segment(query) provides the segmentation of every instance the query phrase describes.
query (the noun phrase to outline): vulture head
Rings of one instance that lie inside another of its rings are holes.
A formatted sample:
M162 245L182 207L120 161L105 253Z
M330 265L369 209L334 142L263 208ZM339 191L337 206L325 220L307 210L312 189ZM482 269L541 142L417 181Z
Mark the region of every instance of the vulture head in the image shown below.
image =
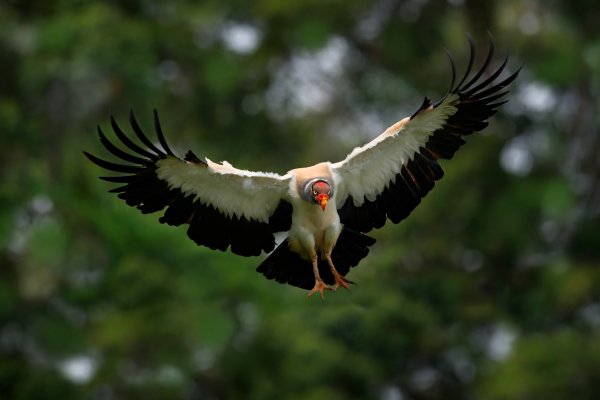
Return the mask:
M326 181L322 179L318 179L310 183L307 187L309 191L309 196L315 204L318 204L324 212L328 201L332 195L332 189L330 184Z

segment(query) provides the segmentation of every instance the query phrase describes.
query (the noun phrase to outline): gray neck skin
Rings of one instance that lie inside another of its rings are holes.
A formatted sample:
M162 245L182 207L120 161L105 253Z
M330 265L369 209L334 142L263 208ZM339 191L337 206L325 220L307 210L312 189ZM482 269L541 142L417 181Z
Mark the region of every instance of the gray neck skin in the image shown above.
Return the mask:
M307 181L299 192L302 199L311 203L314 202L312 194L312 185L318 181L322 181L326 183L330 186L331 192L330 197L334 196L333 195L334 189L332 183L327 179L323 177L316 177Z

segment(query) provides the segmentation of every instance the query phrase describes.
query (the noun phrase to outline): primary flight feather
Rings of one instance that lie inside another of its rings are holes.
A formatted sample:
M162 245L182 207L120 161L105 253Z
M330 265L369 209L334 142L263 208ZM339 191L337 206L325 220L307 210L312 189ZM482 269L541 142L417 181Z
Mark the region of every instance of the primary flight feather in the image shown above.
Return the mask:
M233 253L245 256L258 256L263 252L271 254L256 268L268 278L309 290L309 295L340 287L348 288L350 282L345 277L368 253L375 240L364 233L383 226L387 220L397 223L406 218L443 175L438 159L450 159L464 142L464 137L487 126L488 120L505 101L500 100L508 92L503 89L517 77L518 71L498 81L506 65L507 59L488 76L484 77L493 60L494 44L490 38L490 48L481 68L471 76L474 58L474 45L470 39L470 59L463 78L455 85L455 68L451 58L452 82L447 95L433 105L427 98L414 114L397 122L369 143L355 149L341 162L324 162L308 167L294 169L283 175L237 169L227 162L219 163L200 158L190 151L181 160L171 151L163 133L155 110L154 127L160 147L147 138L130 112L130 125L143 147L130 140L111 116L111 127L126 151L112 143L99 127L98 134L103 147L122 161L114 163L84 152L91 161L103 168L119 174L100 178L120 185L110 191L129 204L148 214L166 209L159 221L171 225L188 224L187 235L198 244L223 251L230 248ZM275 236L276 232L287 232L287 238L276 247Z

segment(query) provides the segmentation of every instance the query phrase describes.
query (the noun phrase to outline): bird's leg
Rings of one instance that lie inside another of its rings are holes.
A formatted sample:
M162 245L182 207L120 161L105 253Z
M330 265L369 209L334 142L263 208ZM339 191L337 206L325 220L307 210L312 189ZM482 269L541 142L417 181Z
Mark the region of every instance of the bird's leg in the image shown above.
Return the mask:
M340 287L340 286L346 288L344 289L349 289L349 284L353 284L355 283L349 280L348 280L339 273L336 269L331 258L331 251L330 251L325 254L325 256L330 267L330 268L335 280L335 283L334 290Z
M314 293L319 292L322 299L324 299L323 290L333 290L324 283L320 276L318 268L318 257L316 253L310 257L311 258L315 280L315 284L312 290L308 293L307 298L311 297Z

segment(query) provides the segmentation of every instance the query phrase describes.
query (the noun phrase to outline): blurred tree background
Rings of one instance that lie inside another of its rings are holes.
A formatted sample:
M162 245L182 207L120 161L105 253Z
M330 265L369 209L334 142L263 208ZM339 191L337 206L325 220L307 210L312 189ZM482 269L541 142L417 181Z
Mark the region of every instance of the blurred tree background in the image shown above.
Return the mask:
M0 12L0 399L371 399L394 400L457 399L593 399L600 391L600 137L599 132L600 10L596 1L346 0L170 1L2 0ZM151 109L159 109L164 130L180 155L187 150L245 168L280 172L326 159L336 161L418 107L424 96L442 97L451 78L445 48L452 52L461 72L468 58L467 32L474 35L481 56L487 49L487 30L495 36L499 60L509 51L511 71L525 65L509 99L484 133L472 137L453 160L441 163L447 175L405 222L374 232L378 241L371 254L350 276L357 286L306 301L306 291L268 281L254 271L262 258L247 259L198 247L179 229L158 224L158 215L143 215L106 193L110 185L97 179L101 171L83 158L82 149L104 155L96 138L97 123L108 129L111 112L124 127L130 107L147 130L151 128Z

